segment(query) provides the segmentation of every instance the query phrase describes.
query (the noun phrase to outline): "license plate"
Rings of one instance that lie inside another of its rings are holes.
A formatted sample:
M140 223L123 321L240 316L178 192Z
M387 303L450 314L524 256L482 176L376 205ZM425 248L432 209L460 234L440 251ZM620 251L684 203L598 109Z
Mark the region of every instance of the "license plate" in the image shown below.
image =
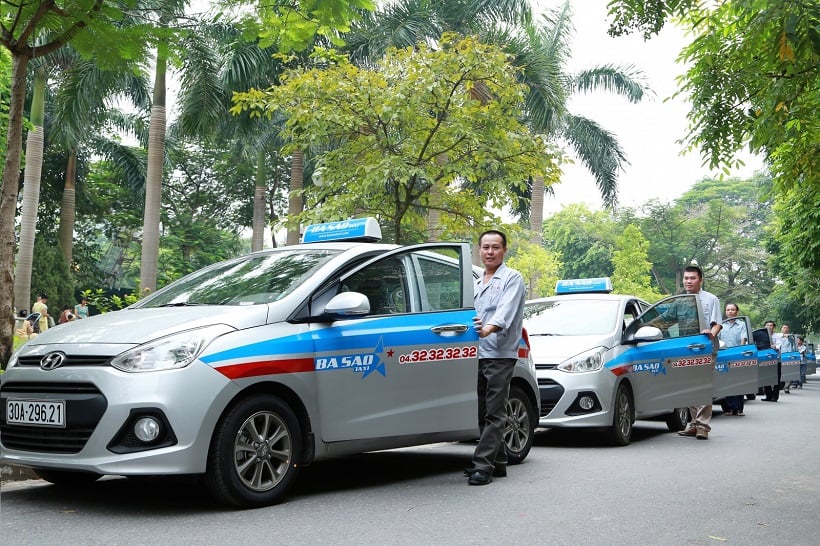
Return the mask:
M6 416L6 422L9 424L16 424L53 427L65 427L65 401L59 400L25 400L7 399Z

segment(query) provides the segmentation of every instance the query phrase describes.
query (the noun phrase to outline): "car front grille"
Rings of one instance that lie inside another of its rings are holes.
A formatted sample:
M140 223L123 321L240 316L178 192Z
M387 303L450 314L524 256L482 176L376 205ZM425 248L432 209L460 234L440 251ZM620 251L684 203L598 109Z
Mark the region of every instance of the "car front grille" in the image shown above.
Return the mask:
M25 451L72 454L81 451L96 427L107 407L107 401L101 392L91 383L60 383L6 382L0 390L0 442L5 448ZM48 400L64 400L66 404L66 424L65 428L10 424L6 423L7 399L19 399Z
M79 366L101 366L106 365L111 358L110 356L98 356L76 355L67 355L60 367ZM34 356L21 356L18 360L18 365L22 367L39 367L41 360L45 357L42 355L36 355Z

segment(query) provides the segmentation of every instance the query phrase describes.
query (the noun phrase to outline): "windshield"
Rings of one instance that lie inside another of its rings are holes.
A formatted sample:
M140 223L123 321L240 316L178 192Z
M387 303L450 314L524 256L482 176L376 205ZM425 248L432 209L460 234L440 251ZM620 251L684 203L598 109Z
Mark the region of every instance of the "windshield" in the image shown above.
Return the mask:
M570 336L591 335L600 335L612 332L616 327L619 305L617 300L574 299L565 300L556 299L547 301L528 303L525 309L524 316L524 325L529 336L550 335Z
M157 307L173 305L253 305L274 302L285 296L301 284L326 262L341 252L337 250L317 249L284 250L249 256L200 270L173 283L161 291L139 303L138 307Z

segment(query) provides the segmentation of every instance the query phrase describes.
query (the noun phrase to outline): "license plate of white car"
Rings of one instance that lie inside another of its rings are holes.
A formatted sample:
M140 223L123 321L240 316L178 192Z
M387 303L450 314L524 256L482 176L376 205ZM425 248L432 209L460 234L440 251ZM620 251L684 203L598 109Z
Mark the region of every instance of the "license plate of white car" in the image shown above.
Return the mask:
M30 400L8 399L6 409L6 422L10 424L55 427L65 427L66 418L65 401L59 400Z

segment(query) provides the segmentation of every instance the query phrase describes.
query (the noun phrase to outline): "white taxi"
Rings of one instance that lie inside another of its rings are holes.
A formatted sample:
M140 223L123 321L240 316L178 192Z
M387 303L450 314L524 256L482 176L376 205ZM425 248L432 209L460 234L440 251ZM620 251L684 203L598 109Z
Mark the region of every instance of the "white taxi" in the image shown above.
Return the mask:
M0 384L0 461L33 468L42 478L57 483L76 483L105 475L201 475L212 494L223 502L245 507L276 503L286 494L303 466L330 457L430 443L469 440L478 436L476 383L478 338L473 326L473 271L468 243L433 243L402 247L376 243L381 232L372 218L308 226L302 244L259 252L210 266L173 283L127 309L61 325L33 339L13 355ZM523 460L531 448L539 404L534 368L522 337L519 362L512 383L505 440L511 465Z
M536 366L541 400L540 428L592 427L604 430L613 445L626 445L630 442L635 419L664 419L670 430L681 430L688 421L688 407L712 403L714 370L717 363L717 345L703 331L706 326L698 296L694 293L673 296L651 305L635 296L611 294L612 286L609 278L561 280L557 283L555 296L526 302L524 326L529 336L533 360ZM688 309L688 320L676 322L666 318L671 309ZM735 387L727 384L725 388L734 392Z

